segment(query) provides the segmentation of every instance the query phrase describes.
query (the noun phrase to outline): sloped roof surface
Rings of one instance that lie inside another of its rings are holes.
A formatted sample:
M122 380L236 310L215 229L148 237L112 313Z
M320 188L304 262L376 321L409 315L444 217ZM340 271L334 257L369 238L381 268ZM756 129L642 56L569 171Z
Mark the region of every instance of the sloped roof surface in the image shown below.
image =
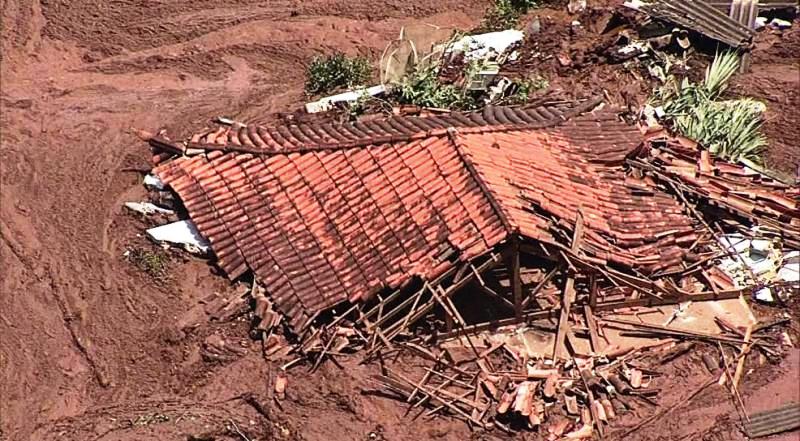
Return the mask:
M172 144L177 149L183 151L186 147L205 150L214 149L259 153L300 151L362 146L390 142L398 142L427 137L430 131L453 127L492 127L539 128L548 127L563 123L573 117L597 105L597 99L581 103L565 102L552 102L541 105L522 108L516 107L488 106L478 112L453 112L420 117L406 116L395 116L342 124L312 124L306 123L268 127L254 125L236 124L194 134L185 147L164 139L164 144Z
M265 285L279 308L289 317L292 326L303 326L314 314L346 300L363 300L384 288L401 286L416 275L429 280L455 264L485 253L515 234L547 242L552 240L549 224L554 220L574 221L579 209L583 211L588 229L584 253L630 266L668 266L681 258L680 241L694 241L693 227L670 196L655 193L644 183L627 180L619 167L605 165L621 161L625 154L640 144L641 133L604 112L582 116L562 126L543 129L497 126L433 129L406 137L406 141L369 143L363 137L355 147L349 140L318 150L295 145L288 151L254 153L214 151L178 158L158 167L154 172L178 193L202 234L209 239L222 269L234 279L250 268ZM274 130L291 133L292 127Z

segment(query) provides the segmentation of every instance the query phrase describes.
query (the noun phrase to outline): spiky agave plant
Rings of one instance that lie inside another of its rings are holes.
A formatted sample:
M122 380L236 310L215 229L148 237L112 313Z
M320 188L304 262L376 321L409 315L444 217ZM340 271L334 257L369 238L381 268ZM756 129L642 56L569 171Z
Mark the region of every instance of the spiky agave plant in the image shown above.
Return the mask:
M706 147L714 155L735 162L744 159L760 164L761 155L767 144L766 139L760 131L762 107L761 103L746 98L744 99L717 102L713 101L704 101L693 107L690 112L674 118L675 129L686 136L696 140Z
M706 71L703 83L696 84L684 79L679 83L674 77L670 78L666 85L655 93L653 101L663 106L667 120L671 122L678 132L699 142L717 156L733 161L744 160L759 163L766 144L766 139L761 132L763 104L748 98L723 101L719 100L739 66L739 56L732 52L728 52L717 55Z

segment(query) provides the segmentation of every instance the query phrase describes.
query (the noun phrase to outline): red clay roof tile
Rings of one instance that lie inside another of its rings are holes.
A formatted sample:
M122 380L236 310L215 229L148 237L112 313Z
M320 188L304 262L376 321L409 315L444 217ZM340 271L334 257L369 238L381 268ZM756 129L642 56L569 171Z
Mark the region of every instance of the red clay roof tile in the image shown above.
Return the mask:
M263 282L293 326L300 326L320 311L344 301L362 301L384 288L401 286L413 277L432 278L455 263L442 257L442 250L452 246L457 252L455 260L468 260L493 249L513 233L535 240L554 241L550 229L551 217L573 223L579 209L585 212L588 230L585 253L625 265L669 266L683 253L677 245L667 254L661 248L645 246L666 235L689 236L695 231L673 198L655 194L644 180L631 185L617 165L642 141L640 133L605 112L590 114L554 128L552 122L565 120L569 107L526 109L488 108L481 113L442 115L435 118L397 118L338 126L259 127L241 126L193 137L191 142L217 143L236 152L211 151L194 157L180 157L156 167L155 172L179 194L201 233L208 238L223 270L234 278L248 268ZM506 121L517 126L487 126L492 121ZM642 196L643 187L651 194Z

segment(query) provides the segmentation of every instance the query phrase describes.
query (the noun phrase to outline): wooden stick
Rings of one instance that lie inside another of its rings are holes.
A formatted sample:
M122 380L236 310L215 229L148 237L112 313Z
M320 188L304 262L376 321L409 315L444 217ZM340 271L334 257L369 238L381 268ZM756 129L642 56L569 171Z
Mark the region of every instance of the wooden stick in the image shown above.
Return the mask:
M591 305L584 305L584 313L587 326L589 330L591 349L594 353L600 353L602 350L602 344L598 334L596 321L593 313Z
M511 258L511 282L514 302L515 318L521 321L523 308L522 303L522 288L520 272L520 250L518 241L514 241L513 250Z
M552 355L552 359L566 358L566 351L565 344L566 337L569 331L569 317L572 301L574 289L574 278L570 275L567 280L563 291L562 300L562 304L558 326L557 334L554 345Z
M744 372L744 367L746 359L746 354L749 352L751 336L752 336L753 324L752 324L747 327L744 338L744 342L741 348L741 355L738 362L732 382L732 387L738 389L738 385L741 378Z
M570 273L567 279L563 293L561 313L559 319L558 330L553 350L552 357L554 361L558 358L566 358L565 351L566 353L565 341L566 337L570 332L569 316L571 306L575 299L574 281L574 275ZM584 223L582 210L579 208L576 217L572 240L571 249L572 254L577 255L580 253L580 248L583 238ZM565 258L569 264L569 259L564 255Z
M439 365L439 360L436 360L433 369L428 369L421 379L419 384L423 385L427 383L435 369ZM419 386L416 386L406 400L409 404L414 399L416 395L419 390ZM438 356L441 357L441 354Z
M721 344L722 343L717 342L718 347L722 355L724 368L723 374L722 374L718 383L720 386L724 385L724 379L727 378L732 380L732 376L730 372L729 363L728 359ZM750 419L747 413L742 399L737 386L733 386L731 390L739 405L746 420L749 421Z
M529 304L535 297L538 293L555 275L561 268L560 266L556 266L546 274L544 278L539 282L523 301L522 308L526 308Z

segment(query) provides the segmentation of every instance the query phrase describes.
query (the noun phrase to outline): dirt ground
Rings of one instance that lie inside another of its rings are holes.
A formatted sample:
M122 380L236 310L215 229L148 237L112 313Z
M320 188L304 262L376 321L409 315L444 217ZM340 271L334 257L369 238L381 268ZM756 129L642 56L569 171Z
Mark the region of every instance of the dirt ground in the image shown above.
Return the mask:
M200 130L211 118L222 115L245 121L268 122L306 100L302 92L304 65L314 54L335 49L376 57L404 24L423 22L469 29L476 25L487 2L475 0L385 0L365 2L355 0L279 1L234 0L157 2L141 0L2 0L2 42L0 116L2 190L0 194L0 440L172 440L253 439L346 440L495 439L495 434L473 434L460 422L411 420L397 403L366 392L372 367L345 361L343 370L328 362L313 376L303 367L290 371L288 396L280 408L267 399L267 386L274 369L262 359L260 346L248 337L249 324L242 318L224 322L210 320L205 308L210 299L234 295L235 289L205 261L171 254L167 280L157 281L132 266L122 254L135 247L154 249L141 235L146 222L122 211L122 202L143 199L142 172L149 169L149 152L130 129L166 129L176 137ZM705 434L713 426L737 437L701 439L741 439L729 396L720 392L691 407L701 421L691 429ZM798 378L796 358L775 367L744 391L756 397ZM641 440L679 439L662 429L641 432ZM797 152L796 132L780 139ZM765 88L784 104L784 89ZM759 387L775 377L779 380L765 388Z

